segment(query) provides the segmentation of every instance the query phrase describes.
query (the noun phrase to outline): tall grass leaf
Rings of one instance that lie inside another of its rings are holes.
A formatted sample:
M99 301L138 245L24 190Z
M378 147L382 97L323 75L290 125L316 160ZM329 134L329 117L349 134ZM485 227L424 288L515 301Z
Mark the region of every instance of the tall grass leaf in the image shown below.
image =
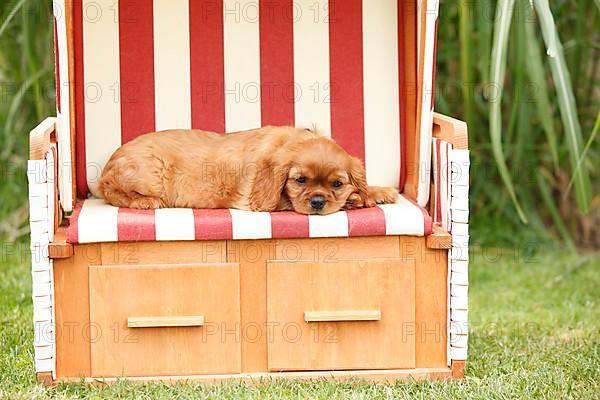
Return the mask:
M489 79L491 52L491 44L493 29L493 16L489 15L490 11L494 9L492 5L492 0L484 0L475 2L475 4L478 9L476 16L476 24L478 27L478 35L477 33L479 52L478 63L481 76L481 80L484 86L489 83Z
M473 103L468 89L474 84L472 74L471 45L471 8L473 3L469 0L459 0L460 17L459 22L460 61L461 65L461 76L465 95L463 95L463 107L464 107L467 124L471 125L474 121L473 114Z
M20 0L19 2L15 4L0 27L0 38L1 38L4 32L13 18L14 18L17 13L21 8L25 2L27 0Z
M538 15L542 32L548 51L550 65L558 96L558 101L564 129L566 134L570 161L573 171L576 201L579 210L586 215L590 210L592 195L588 168L576 168L577 163L581 156L583 144L581 129L577 114L576 103L568 69L565 62L564 55L550 8L547 0L534 0L535 7Z
M525 22L526 31L527 53L526 62L528 75L532 83L537 90L536 94L535 103L538 112L539 120L545 133L553 163L555 171L559 167L558 151L558 141L553 122L554 120L545 76L545 72L541 53L538 46L538 41L532 24Z
M522 222L527 224L527 219L517 199L513 183L504 157L504 153L502 145L502 94L506 68L506 63L507 41L509 34L514 5L514 0L500 0L497 10L500 13L495 24L492 52L492 60L490 74L490 81L494 83L498 91L496 98L490 100L490 135L492 146L492 150L501 178Z
M587 153L597 134L600 129L600 111L597 116L595 124L591 134L585 147L580 158L577 163L575 170L576 173L579 170L581 165L585 159ZM570 190L574 181L576 174L573 174L568 185L566 192L568 193Z
M550 214L555 226L562 238L565 243L571 252L575 252L575 246L571 236L561 217L555 204L549 189L546 179L542 173L538 173L537 180L541 195L542 198Z
M595 3L597 7L599 12L600 12L600 0L595 0Z
M1 157L3 159L7 159L9 154L14 150L13 147L14 140L17 136L13 129L14 120L18 116L20 107L30 87L39 80L39 78L45 74L50 72L50 68L47 67L40 70L24 82L23 83L13 98L10 105L3 128L6 135L5 142L2 150Z

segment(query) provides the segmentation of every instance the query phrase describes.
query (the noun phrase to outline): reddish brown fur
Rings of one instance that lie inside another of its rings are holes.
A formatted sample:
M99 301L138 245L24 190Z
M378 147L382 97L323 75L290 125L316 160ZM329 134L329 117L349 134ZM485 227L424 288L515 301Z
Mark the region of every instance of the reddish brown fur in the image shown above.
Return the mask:
M397 191L393 188L367 187L364 169L359 159L350 156L338 145L331 140L311 131L297 128L270 126L254 130L225 135L195 130L174 130L150 133L139 137L118 149L106 164L98 186L100 194L110 203L116 206L144 209L171 207L202 208L232 208L256 211L293 210L305 214L328 214L344 208L371 207L378 203L391 203L397 200ZM325 199L325 205L320 211L313 208L310 202L316 195Z

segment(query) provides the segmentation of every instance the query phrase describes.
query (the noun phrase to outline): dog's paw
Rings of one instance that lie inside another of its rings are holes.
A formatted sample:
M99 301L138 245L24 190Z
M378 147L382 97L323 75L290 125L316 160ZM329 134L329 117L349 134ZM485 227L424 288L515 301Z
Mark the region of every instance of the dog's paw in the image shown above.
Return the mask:
M396 203L398 198L398 193L396 189L389 187L369 187L369 198L377 204L389 204Z
M347 210L350 210L364 207L364 202L360 195L357 193L353 193L347 198L345 206L343 208Z
M159 199L150 197L138 197L140 198L133 199L129 205L130 208L145 210L161 208L161 203Z

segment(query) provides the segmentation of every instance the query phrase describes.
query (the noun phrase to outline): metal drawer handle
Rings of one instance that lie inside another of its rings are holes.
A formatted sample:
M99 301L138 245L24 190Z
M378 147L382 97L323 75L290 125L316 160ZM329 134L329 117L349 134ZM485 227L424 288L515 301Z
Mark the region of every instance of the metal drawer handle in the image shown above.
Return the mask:
M196 327L204 325L204 316L149 316L145 317L129 317L127 320L127 324L129 328L141 328L164 327Z
M337 311L304 311L304 318L306 322L351 321L376 321L381 320L381 310L341 310Z

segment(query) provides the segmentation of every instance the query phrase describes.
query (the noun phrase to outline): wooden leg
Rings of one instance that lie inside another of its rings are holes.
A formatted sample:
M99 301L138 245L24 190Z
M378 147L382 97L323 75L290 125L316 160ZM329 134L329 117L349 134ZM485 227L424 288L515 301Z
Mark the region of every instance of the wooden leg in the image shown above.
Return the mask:
M49 387L54 385L54 381L52 377L52 373L50 372L38 372L36 375L36 380L38 383L43 385Z
M464 379L465 374L466 362L467 361L457 360L453 360L452 363L451 367L452 373L452 378L461 380Z

